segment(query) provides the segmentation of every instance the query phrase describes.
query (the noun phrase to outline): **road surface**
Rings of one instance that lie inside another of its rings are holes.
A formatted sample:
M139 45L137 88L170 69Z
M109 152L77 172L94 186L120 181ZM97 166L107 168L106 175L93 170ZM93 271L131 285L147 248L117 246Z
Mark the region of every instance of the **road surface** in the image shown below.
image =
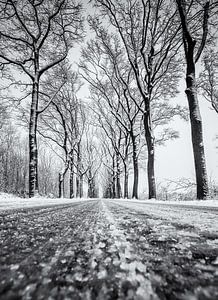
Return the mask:
M31 299L64 299L103 300L112 299L161 300L218 300L218 209L212 209L170 205L143 204L126 201L96 199L55 206L6 210L0 211L0 300Z

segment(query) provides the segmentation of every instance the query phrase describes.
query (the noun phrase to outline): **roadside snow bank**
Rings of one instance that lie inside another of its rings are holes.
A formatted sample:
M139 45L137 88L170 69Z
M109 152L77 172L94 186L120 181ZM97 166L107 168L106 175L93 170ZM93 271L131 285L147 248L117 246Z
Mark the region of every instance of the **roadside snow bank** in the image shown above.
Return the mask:
M37 196L38 197L28 198L23 198L17 197L13 195L4 193L0 193L0 210L4 210L20 208L35 207L43 206L56 205L67 204L84 201L88 199L73 198L75 199L59 198L49 198Z
M162 201L154 199L146 200L128 199L112 199L114 200L133 203L133 202L143 204L152 204L175 205L190 206L209 207L218 207L218 199L199 200L181 201Z

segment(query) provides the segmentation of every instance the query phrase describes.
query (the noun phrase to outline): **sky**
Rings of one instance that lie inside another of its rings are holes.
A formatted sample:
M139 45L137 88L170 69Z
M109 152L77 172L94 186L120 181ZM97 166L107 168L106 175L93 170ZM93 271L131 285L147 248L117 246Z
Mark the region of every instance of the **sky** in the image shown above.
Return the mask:
M168 141L165 146L161 146L156 149L156 176L161 181L165 179L178 179L184 177L192 179L195 177L193 156L191 140L191 135L190 122L186 122L177 119L172 123L173 127L180 132L180 138L172 141ZM210 104L203 97L199 97L200 109L202 117L203 127L203 134L208 178L209 182L211 180L218 182L218 147L218 139L215 140L216 135L218 135L218 114L210 108ZM186 96L181 93L180 98L181 102L185 105L187 101Z

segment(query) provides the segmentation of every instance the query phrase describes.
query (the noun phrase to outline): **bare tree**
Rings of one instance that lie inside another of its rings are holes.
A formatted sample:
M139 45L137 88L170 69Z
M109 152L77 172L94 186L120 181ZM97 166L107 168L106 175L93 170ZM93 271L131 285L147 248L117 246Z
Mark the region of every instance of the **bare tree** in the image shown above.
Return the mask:
M102 154L99 148L99 142L97 136L96 128L94 128L90 123L88 127L87 125L86 132L84 142L84 153L83 157L84 165L87 170L87 172L85 173L88 185L88 197L90 198L94 198L98 197L99 188L97 180L99 171L102 163Z
M63 189L65 176L69 169L70 175L70 180L69 189L71 198L74 197L74 168L76 164L75 156L80 159L81 153L79 153L81 140L83 134L85 123L85 117L82 103L78 100L77 94L81 86L77 73L70 72L70 68L66 63L58 67L53 74L43 86L44 90L43 95L45 103L49 99L47 103L52 102L40 118L40 122L38 128L40 135L54 144L59 148L60 152L59 156L63 162L63 167L59 174L59 197L63 197ZM51 97L55 90L57 85L59 85L61 81L56 74L61 74L61 72L65 74L67 80L62 91L59 92L55 97ZM78 161L77 163L77 170L78 168ZM76 172L78 175L79 171Z
M140 110L134 103L130 97L126 88L126 86L131 85L132 78L130 75L130 71L125 65L121 66L115 58L116 54L108 45L106 41L104 46L93 39L82 52L83 61L80 65L82 77L87 80L90 85L90 89L93 101L96 105L97 110L100 114L97 118L101 124L106 134L110 139L115 151L117 164L119 164L119 158L123 161L124 167L127 176L126 163L126 159L120 151L121 132L122 130L122 139L125 135L127 141L130 136L133 149L132 153L134 170L133 197L138 198L138 174L137 141L137 137L141 132L136 133L136 129L138 126L139 114ZM117 45L116 42L113 38L109 43L114 43L115 49ZM116 126L114 127L113 121L116 120ZM127 192L127 186L124 190L125 195ZM109 111L111 117L107 115ZM96 56L92 56L94 52ZM102 54L106 52L106 56ZM120 138L116 139L116 135ZM102 47L102 50L98 50ZM118 194L120 198L120 192ZM118 189L119 184L117 186Z
M26 158L27 152L27 145L24 138L20 138L17 132L10 119L8 119L6 124L0 129L0 190L4 192L11 193L23 196L26 194L28 169L27 156Z
M196 72L195 67L200 58L207 41L209 27L208 26L208 22L210 14L210 1L207 1L203 4L197 1L193 1L189 2L184 0L176 0L182 29L182 37L184 48L186 64L186 93L188 101L191 125L192 142L196 175L197 195L197 199L206 199L208 192L208 183L205 158L203 138L202 123L198 100L197 94L196 77Z
M214 49L209 49L205 54L203 57L203 70L200 74L198 82L198 87L200 88L205 99L210 102L213 109L218 113L218 52L213 50Z

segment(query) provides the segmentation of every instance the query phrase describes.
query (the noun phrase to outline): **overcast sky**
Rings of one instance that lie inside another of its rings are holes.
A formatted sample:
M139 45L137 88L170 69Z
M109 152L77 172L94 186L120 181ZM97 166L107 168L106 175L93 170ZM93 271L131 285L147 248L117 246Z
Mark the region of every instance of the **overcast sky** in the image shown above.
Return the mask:
M180 138L176 140L167 142L166 146L158 147L156 151L156 173L157 177L161 179L167 178L179 178L183 177L194 178L195 175L194 170L194 163L191 142L191 137L190 124L188 121L187 123L181 120L177 120L172 123L175 129L179 130L180 134ZM218 138L216 141L214 136L218 135L218 115L215 111L210 109L210 104L201 97L199 97L200 106L203 123L203 129L205 149L207 169L208 171L208 178L214 180L218 183L218 147ZM187 100L185 95L182 91L179 99L181 103L186 104Z

